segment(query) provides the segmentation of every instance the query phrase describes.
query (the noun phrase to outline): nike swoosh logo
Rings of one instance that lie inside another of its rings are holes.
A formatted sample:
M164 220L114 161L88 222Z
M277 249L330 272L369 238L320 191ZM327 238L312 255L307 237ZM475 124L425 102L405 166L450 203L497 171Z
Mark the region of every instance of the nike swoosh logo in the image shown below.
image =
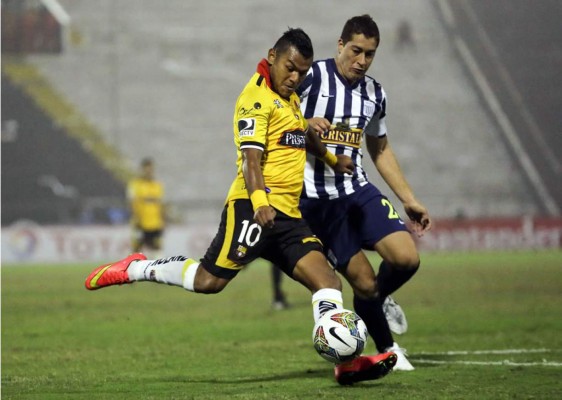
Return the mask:
M343 339L339 337L335 331L336 327L331 327L329 330L330 334L338 340L347 346L350 347L348 343L343 340Z
M90 286L93 288L94 288L98 287L97 282L104 272L112 266L112 264L109 264L103 268L94 276L90 282Z
M331 95L321 94L322 97L326 97L330 98L335 97L335 95Z

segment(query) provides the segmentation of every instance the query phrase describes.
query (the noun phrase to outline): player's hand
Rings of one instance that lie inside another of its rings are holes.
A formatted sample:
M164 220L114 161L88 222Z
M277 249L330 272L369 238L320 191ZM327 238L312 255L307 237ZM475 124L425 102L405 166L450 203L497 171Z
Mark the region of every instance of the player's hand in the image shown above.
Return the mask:
M428 212L426 208L420 203L415 201L403 205L406 212L413 224L413 229L419 238L424 235L424 233L430 230L432 226L432 222Z
M331 125L330 121L325 118L319 117L314 117L307 120L309 125L309 128L317 134L320 134L324 132L329 130Z
M351 175L352 175L355 169L355 165L352 159L348 156L343 154L336 155L336 156L338 160L337 163L333 168L335 172Z
M274 219L276 215L276 212L274 208L270 206L262 206L256 210L254 215L254 219L260 226L268 228L272 228L274 225Z

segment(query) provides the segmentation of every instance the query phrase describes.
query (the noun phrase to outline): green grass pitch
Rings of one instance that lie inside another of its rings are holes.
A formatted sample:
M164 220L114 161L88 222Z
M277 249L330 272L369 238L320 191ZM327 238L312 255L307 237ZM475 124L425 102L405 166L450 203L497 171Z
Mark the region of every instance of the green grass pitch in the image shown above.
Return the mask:
M536 252L423 254L421 271L394 296L408 314L409 332L395 339L407 350L416 370L412 372L395 372L379 380L342 388L333 380L333 368L315 353L311 343L312 315L309 292L295 282L285 279L284 286L292 306L289 310L272 312L269 269L266 263L257 262L241 273L220 295L191 294L179 288L149 283L142 283L87 292L82 283L94 265L56 266L2 266L2 399L402 399L562 399L562 251ZM352 308L350 287L344 286L345 307ZM373 343L368 344L366 354L374 351Z

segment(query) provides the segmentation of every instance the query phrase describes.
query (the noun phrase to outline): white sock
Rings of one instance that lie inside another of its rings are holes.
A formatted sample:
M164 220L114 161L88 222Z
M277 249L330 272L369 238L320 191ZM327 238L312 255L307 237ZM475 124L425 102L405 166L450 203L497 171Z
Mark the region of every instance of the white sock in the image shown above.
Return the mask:
M175 256L156 260L144 260L131 263L128 269L129 279L132 281L145 281L147 280L183 287L184 275L185 272L195 261L182 256Z
M342 309L343 300L341 291L334 289L327 288L319 290L313 294L312 299L314 322L316 323L321 316L326 312L333 309Z
M185 263L183 275L183 286L187 291L195 292L194 286L195 284L195 279L196 273L200 265L200 264L195 261L190 259Z

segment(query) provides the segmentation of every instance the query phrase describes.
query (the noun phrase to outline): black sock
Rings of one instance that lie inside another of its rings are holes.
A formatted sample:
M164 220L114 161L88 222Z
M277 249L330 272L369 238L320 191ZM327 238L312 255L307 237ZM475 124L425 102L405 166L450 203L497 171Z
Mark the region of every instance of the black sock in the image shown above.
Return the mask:
M369 333L373 340L378 351L382 352L393 345L393 338L387 321L382 308L382 302L379 298L369 299L362 299L355 295L354 298L354 308L356 313L362 318L366 325Z
M272 279L273 293L274 297L274 301L285 301L284 295L281 289L281 285L283 272L282 272L280 268L275 265L271 266Z
M405 283L416 273L419 268L419 264L417 267L411 269L403 270L395 268L383 261L380 265L377 277L378 287L381 300L384 299L389 295L393 293Z

